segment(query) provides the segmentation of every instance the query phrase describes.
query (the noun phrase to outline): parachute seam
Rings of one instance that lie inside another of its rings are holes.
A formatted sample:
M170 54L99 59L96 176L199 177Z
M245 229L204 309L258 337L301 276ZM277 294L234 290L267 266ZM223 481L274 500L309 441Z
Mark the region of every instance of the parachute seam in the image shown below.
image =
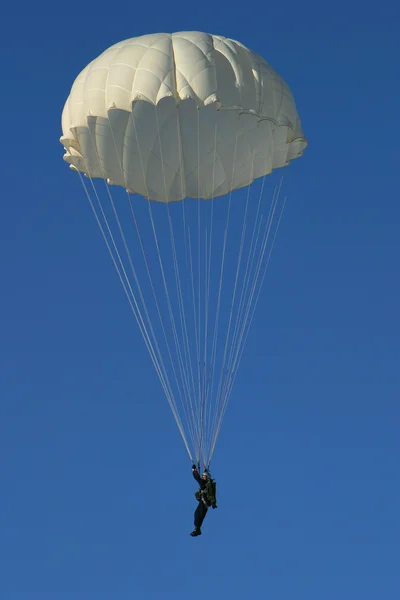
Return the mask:
M174 44L174 38L171 34L171 42L173 65L173 71L175 94L176 105L177 115L177 122L178 138L180 154L181 183L181 191L183 195L183 200L186 196L187 187L186 170L186 166L184 160L183 145L183 141L180 118L180 108L181 100L178 92L177 85L177 73L178 71L175 58L176 58ZM184 183L184 189L182 188Z

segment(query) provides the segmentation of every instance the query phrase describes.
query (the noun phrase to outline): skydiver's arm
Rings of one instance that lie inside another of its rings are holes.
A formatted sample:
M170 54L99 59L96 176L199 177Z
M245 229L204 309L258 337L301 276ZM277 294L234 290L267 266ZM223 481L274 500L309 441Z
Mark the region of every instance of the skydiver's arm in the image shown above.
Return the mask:
M202 481L200 476L194 464L192 467L192 473L195 480L201 485L201 481Z

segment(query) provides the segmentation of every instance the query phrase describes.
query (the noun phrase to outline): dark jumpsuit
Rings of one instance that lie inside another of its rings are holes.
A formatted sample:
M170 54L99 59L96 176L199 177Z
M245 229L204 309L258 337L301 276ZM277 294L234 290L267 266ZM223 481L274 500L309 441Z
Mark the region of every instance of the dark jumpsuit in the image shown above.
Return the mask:
M195 511L194 516L194 522L195 528L200 529L206 515L208 511L208 507L205 491L207 484L207 480L203 480L200 476L197 470L192 468L193 477L196 480L200 487L201 498Z

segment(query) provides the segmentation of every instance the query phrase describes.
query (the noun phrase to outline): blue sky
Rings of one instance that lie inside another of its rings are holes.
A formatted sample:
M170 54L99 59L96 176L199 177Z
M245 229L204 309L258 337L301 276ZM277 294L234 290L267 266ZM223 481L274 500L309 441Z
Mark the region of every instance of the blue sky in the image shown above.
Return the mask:
M339 1L326 8L314 1L239 5L223 2L215 4L101 2L71 5L42 1L8 6L3 13L2 54L2 218L0 222L0 478L0 597L5 600L81 600L96 599L179 600L209 598L294 600L393 600L400 595L398 561L400 532L399 423L400 376L398 151L399 147L398 10L388 1L370 7ZM219 509L207 516L202 538L190 539L195 488L184 447L78 182L62 160L60 114L72 81L84 65L114 42L146 33L194 29L236 38L264 56L291 85L310 145L302 158L293 165L286 181L289 199L253 329L217 447L213 468L219 487Z

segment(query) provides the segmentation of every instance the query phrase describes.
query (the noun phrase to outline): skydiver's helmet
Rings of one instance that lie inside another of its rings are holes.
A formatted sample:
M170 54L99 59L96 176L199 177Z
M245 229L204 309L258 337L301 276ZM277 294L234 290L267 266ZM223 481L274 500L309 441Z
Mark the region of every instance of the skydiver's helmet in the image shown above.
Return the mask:
M208 479L211 477L209 472L210 471L206 470L202 473L202 478L205 477Z

